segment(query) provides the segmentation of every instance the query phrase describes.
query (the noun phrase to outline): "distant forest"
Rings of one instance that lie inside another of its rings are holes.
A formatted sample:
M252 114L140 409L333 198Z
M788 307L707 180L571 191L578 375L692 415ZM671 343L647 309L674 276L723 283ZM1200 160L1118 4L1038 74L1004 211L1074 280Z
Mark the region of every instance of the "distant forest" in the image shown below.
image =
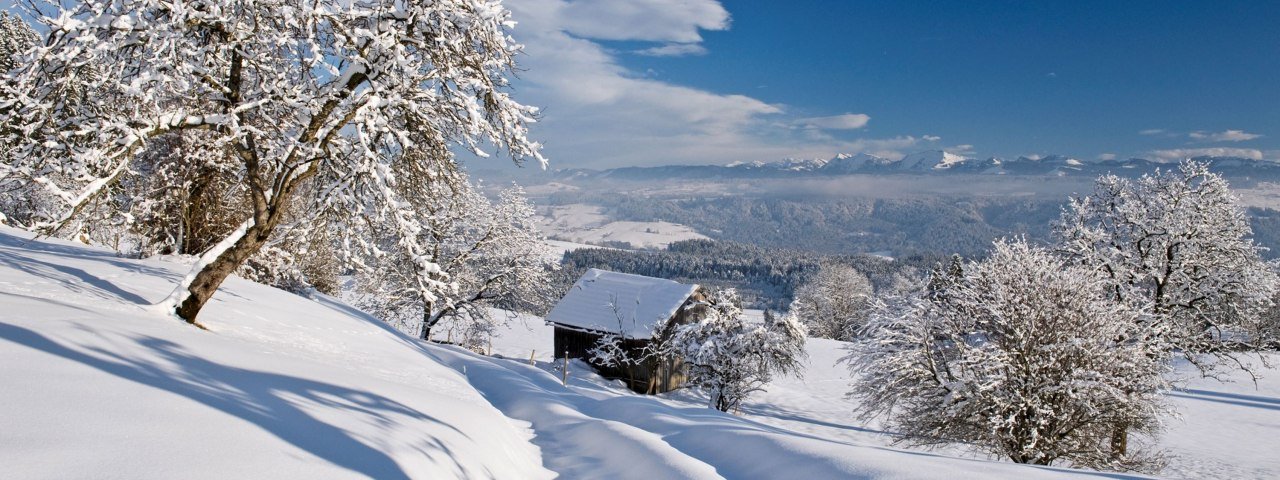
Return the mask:
M638 221L666 221L688 225L718 240L694 240L675 243L665 250L581 249L565 254L560 279L566 289L588 268L598 268L707 285L738 288L749 307L785 310L796 288L814 274L823 260L847 263L867 275L878 290L887 286L895 274L919 275L956 253L971 259L984 256L993 239L1010 235L1025 235L1031 240L1048 241L1052 222L1058 218L1063 204L1039 198L994 197L889 199L813 198L800 199L735 197L672 200L616 196L602 203L616 219ZM1280 258L1280 210L1249 208L1256 241L1269 249L1262 253L1266 259ZM893 256L894 262L869 253L877 252ZM626 249L629 245L612 245Z
M1061 203L1030 197L909 198L905 199L734 197L676 200L658 200L619 196L609 206L618 219L638 221L666 221L688 225L712 238L764 246L838 254L883 253L896 257L958 253L965 256L981 255L989 246L992 239L1009 234L1024 234L1033 239L1048 238L1050 224L1060 213Z
M795 289L815 274L822 262L838 262L850 265L868 276L877 290L888 287L896 274L916 276L948 258L940 255L914 255L893 261L872 255L832 255L788 249L763 247L735 242L704 240L690 240L673 243L665 250L627 250L586 248L567 252L562 263L562 281L570 284L591 267L717 287L733 287L738 289L748 308L785 310L790 302Z
M1034 241L1050 241L1052 223L1057 220L1065 203L1063 197L1009 196L926 197L895 199L837 198L827 197L752 197L737 196L683 199L663 199L613 194L608 196L579 197L567 203L584 202L604 206L613 219L634 221L664 221L686 225L714 239L773 248L836 255L875 253L896 257L961 255L967 257L983 257L995 238L1021 234ZM1280 258L1280 210L1249 208L1256 242L1269 249L1263 254L1267 259Z

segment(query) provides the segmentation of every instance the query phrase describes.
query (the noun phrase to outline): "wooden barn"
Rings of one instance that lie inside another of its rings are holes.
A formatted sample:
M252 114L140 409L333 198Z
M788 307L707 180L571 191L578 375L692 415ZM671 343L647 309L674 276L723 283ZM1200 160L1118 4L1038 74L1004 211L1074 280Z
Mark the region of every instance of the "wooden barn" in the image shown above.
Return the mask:
M706 292L697 285L687 285L669 280L593 269L585 273L547 316L546 320L554 326L555 358L578 358L590 361L590 351L603 336L611 334L622 338L623 348L634 358L639 358L641 350L656 339L670 335L677 325L693 321L705 311ZM604 377L625 380L634 391L651 394L669 391L679 387L685 380L683 363L679 357L670 356L621 367L592 364Z

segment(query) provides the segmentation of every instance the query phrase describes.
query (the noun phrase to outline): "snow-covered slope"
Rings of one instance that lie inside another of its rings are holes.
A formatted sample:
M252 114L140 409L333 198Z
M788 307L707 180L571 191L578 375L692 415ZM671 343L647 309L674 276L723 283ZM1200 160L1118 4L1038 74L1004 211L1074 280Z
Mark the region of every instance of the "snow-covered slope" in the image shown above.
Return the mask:
M741 418L758 429L786 432L804 438L814 438L854 447L832 448L831 452L857 460L867 477L892 476L912 477L939 476L950 478L1023 478L1047 474L1044 470L1025 468L1006 463L1001 459L981 459L995 464L949 457L973 458L973 454L957 447L906 458L892 449L893 434L881 430L879 424L857 422L852 415L854 404L844 396L849 384L849 372L839 360L846 355L844 342L810 338L807 346L808 364L803 378L780 378L744 403ZM1236 479L1280 479L1280 431L1280 368L1266 369L1257 387L1243 374L1235 374L1230 383L1198 378L1191 366L1179 365L1178 374L1192 378L1185 391L1173 392L1170 399L1182 417L1168 420L1168 429L1154 448L1168 453L1171 461L1160 477L1187 479L1223 478ZM514 323L494 342L494 354L527 359L534 350L541 366L551 360L551 332L539 319L529 317ZM581 389L605 391L617 396L628 396L622 386L611 387L598 377L581 373L585 366L570 366ZM663 398L643 397L632 402L659 402L676 409L702 407L702 400L684 392ZM797 474L786 478L825 478L829 477ZM980 473L968 468L992 468ZM1280 358L1273 355L1272 362L1280 362Z
M315 301L231 277L200 318L211 331L201 331L146 308L147 303L164 297L186 267L165 262L124 260L102 250L57 241L31 240L27 234L0 228L0 428L0 478L23 478L550 478L526 424L509 419L483 399L462 374L431 359L430 350L341 303L322 297Z
M543 209L544 214L539 221L539 229L544 234L558 240L582 244L604 244L608 242L624 242L636 248L662 249L676 241L708 238L689 227L674 223L658 221L654 222L615 221L605 214L601 207L583 204L571 204Z
M0 229L0 392L0 478L495 478L504 479L571 478L1081 478L1096 474L1062 469L1026 467L988 459L964 458L962 452L914 452L888 447L890 435L850 420L844 370L835 365L842 343L815 339L810 345L810 366L804 380L782 379L746 405L740 417L713 411L688 391L660 397L642 396L595 375L582 363L569 363L568 387L561 386L560 362L551 361L551 331L538 318L524 317L495 339L492 356L418 342L337 301L321 296L311 300L232 277L201 316L210 331L197 330L146 307L148 301L163 297L185 267L170 262L125 260L99 249L64 242L30 239L26 234ZM1280 388L1265 381L1259 391L1243 385L1199 384L1175 398L1187 420L1171 430L1164 445L1179 457L1174 476L1268 477L1280 472L1273 459Z

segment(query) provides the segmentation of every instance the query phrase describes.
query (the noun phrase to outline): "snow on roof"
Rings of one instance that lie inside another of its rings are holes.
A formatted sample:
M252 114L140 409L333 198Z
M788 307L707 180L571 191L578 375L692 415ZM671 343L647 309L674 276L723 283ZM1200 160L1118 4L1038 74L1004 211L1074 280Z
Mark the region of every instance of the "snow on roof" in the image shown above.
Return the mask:
M629 338L645 339L650 338L655 326L670 319L698 287L664 279L620 273L596 269L590 269L579 279L565 296L546 317L546 321L568 327L609 332L622 332Z

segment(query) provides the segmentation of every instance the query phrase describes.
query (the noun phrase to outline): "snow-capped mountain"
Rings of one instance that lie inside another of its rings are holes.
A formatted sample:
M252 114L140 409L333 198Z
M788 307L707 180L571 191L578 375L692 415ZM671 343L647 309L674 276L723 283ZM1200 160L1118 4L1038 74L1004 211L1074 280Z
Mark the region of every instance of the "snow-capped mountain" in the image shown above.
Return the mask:
M907 155L897 162L897 169L905 171L920 171L943 170L964 165L972 159L940 150L933 150Z
M1064 155L1023 156L1013 159L989 158L977 159L941 150L930 150L907 155L900 159L890 159L870 154L840 154L830 158L789 158L772 162L756 161L731 163L727 165L673 165L650 167L627 167L598 171L578 169L558 171L558 176L650 180L673 178L763 178L828 176L858 174L867 175L911 174L918 175L1011 175L1015 176L1092 177L1108 173L1134 177L1160 169L1176 168L1176 164L1136 158L1122 160L1088 161ZM1280 181L1280 163L1235 157L1197 157L1193 160L1208 162L1211 169L1229 176Z
M839 174L840 173L854 173L865 170L882 168L887 165L894 163L894 161L881 157L864 153L860 153L855 155L845 154L839 154L828 161L823 168L823 172Z

